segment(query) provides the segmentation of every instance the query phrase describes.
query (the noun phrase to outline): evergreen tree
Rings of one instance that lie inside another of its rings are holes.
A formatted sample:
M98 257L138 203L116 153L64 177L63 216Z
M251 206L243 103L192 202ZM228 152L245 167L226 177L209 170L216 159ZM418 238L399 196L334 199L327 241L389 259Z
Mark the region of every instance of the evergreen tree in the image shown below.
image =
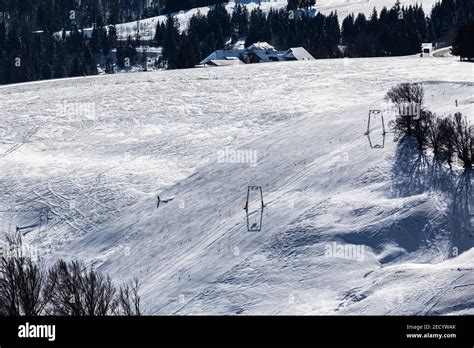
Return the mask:
M166 27L163 42L163 48L162 52L163 58L168 62L168 68L172 69L176 68L176 61L177 53L179 42L179 25L177 21L174 17L169 16L167 19Z
M110 25L108 28L108 44L110 48L114 48L117 47L118 38L117 37L117 30L115 25Z
M56 54L53 60L53 77L56 78L63 78L68 76L67 71L69 70L67 62L65 56L66 56L62 49L60 47L56 52Z
M124 58L124 62L126 66L127 64L127 63L131 66L136 64L137 58L137 52L132 40L130 36L129 36L127 40L127 41L124 53L125 53Z
M235 32L238 33L239 36L243 36L247 35L249 22L249 15L247 7L240 4L237 4L235 8L234 9L232 16L231 23Z
M192 68L198 63L198 59L195 54L193 45L190 38L186 35L182 35L181 40L180 46L178 50L175 65L175 67L179 69L188 68Z
M474 59L474 21L470 21L462 25L459 29L454 40L453 46L451 52L454 55L459 56L461 61L462 60L466 59L470 60Z
M108 74L113 74L115 73L114 64L113 60L111 58L107 58L106 62L106 66L105 73Z
M260 41L270 41L271 37L271 32L269 32L269 27L266 22L267 22L265 15L260 8L252 10L249 20L249 24L248 35L245 44L247 46Z
M52 73L51 66L48 64L46 63L42 65L41 74L41 79L51 79L52 77Z
M84 72L83 65L79 57L76 56L73 60L70 72L69 73L69 77L75 77L84 75Z
M107 32L104 27L104 29L101 30L101 40L100 38L101 44L101 48L102 54L106 57L108 57L109 54L111 49L111 45L110 38L107 33Z
M161 23L159 22L156 27L154 39L154 44L157 46L162 46L164 41L164 35L166 31L166 26L162 21Z

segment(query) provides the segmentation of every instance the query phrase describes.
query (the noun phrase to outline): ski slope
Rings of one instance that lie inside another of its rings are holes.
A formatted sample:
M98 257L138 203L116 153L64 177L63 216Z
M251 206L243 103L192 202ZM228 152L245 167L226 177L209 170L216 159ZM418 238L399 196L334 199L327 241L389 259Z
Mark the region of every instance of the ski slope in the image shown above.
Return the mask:
M341 23L346 16L352 13L364 13L367 17L371 15L374 8L379 12L384 7L390 8L395 4L395 0L318 0L316 6L310 11L314 14L318 11L326 15L336 10ZM158 23L166 22L167 15L145 18L138 21L120 24L116 25L118 38L125 41L129 36L136 37L138 29L141 40L152 40L156 32L156 27ZM257 1L245 0L228 2L225 7L231 15L236 4L240 3L246 6L249 12L259 7L266 14L272 9L277 10L282 9L287 7L287 0L261 0L260 7ZM199 13L206 16L211 7L209 6L180 11L179 13L173 13L172 16L176 18L180 26L180 31L185 31L188 27L191 17ZM436 0L401 0L400 5L405 6L418 4L422 5L427 15L430 13L432 7L436 2ZM93 28L83 29L87 35L91 35Z
M319 0L317 2L316 9L323 13L328 14L332 11L337 11L341 24L344 17L352 13L356 14L359 13L364 13L367 17L371 15L374 7L379 12L385 6L388 10L395 5L395 1L391 0ZM436 2L436 0L400 0L400 4L405 7L417 4L423 6L426 15L430 13L433 6Z
M383 109L387 123L393 116L383 97L389 88L400 82L422 82L426 90L426 107L441 115L461 111L474 121L473 64L461 63L452 58L423 58L411 57L323 60L116 75L59 80L1 87L0 155L0 230L12 232L18 226L28 244L51 262L59 258L81 259L123 282L138 276L142 284L142 303L147 314L273 314L413 314L417 315L474 314L474 237L468 209L459 202L472 201L459 167L452 174L434 166L429 156L422 159L410 144L398 145L388 132L383 148L371 148L365 133L369 109ZM262 186L265 207L260 232L248 232L245 207L248 186ZM166 202L157 207L157 195Z

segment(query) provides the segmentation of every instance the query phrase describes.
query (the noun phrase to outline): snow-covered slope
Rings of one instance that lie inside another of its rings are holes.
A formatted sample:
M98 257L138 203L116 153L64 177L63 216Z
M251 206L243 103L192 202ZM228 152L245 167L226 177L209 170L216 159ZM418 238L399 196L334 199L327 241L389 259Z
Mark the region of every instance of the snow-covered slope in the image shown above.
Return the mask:
M384 7L389 8L393 7L396 1L390 0L319 0L317 3L316 9L324 13L329 13L332 11L337 11L340 21L348 15L352 13L364 13L367 17L372 13L374 6L378 12ZM426 14L429 14L433 5L438 1L436 0L400 0L401 6L408 6L417 4L422 5Z
M340 21L348 15L352 13L363 13L368 17L372 12L374 7L379 11L384 7L390 8L395 4L395 0L318 0L316 5L311 12L319 11L325 14L328 14L333 11L337 11ZM158 16L156 17L146 18L136 22L125 23L117 25L118 38L125 39L130 35L135 38L138 26L140 35L142 40L149 40L154 37L157 24L166 21L167 16ZM192 16L198 13L206 15L211 7L201 7L172 14L178 21L181 30L186 30ZM260 7L264 13L268 13L272 8L277 10L287 7L287 0L261 0ZM436 2L436 0L401 0L400 3L403 6L418 4L422 5L428 15L432 7ZM233 9L238 2L247 6L249 12L258 7L258 2L249 0L243 0L239 1L230 1L226 6L227 12L232 13ZM91 29L85 29L85 33L91 33Z
M137 33L137 27L139 30L140 38L143 40L149 40L153 39L156 31L156 27L158 23L166 22L167 16L165 15L160 16L145 18L139 21L124 23L116 25L118 38L121 39L125 39L130 35L135 38ZM191 17L199 13L205 16L213 6L206 6L174 13L170 14L178 20L181 32L187 29ZM272 9L279 9L287 6L286 0L268 1L263 0L260 5L263 12L268 13ZM249 12L258 7L258 3L251 1L240 1L241 3L246 5L249 11ZM229 13L232 13L237 2L230 1L225 7ZM92 28L88 28L83 31L89 36L92 32Z
M60 257L83 259L123 282L137 276L141 281L144 307L152 314L473 314L474 256L472 222L464 202L470 198L464 189L467 178L459 173L447 173L433 165L429 157L421 158L411 146L394 143L392 132L386 135L385 148L371 148L365 133L368 109L385 109L386 121L391 119L383 95L393 84L409 81L422 81L426 90L426 104L432 111L444 114L462 111L473 121L473 66L450 58L389 58L322 60L82 78L0 87L1 114L0 173L0 229L12 231L19 226L29 244L39 249L50 262ZM265 207L261 232L247 232L245 206L247 186L262 185ZM236 151L256 158L256 162L234 163ZM172 200L156 209L156 195ZM48 223L40 214L48 206Z

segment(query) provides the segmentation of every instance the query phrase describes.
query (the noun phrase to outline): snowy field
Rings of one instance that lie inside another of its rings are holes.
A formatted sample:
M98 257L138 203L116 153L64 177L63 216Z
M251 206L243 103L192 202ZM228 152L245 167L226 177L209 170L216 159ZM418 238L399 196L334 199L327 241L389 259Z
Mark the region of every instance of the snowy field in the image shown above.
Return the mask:
M384 7L391 8L395 4L395 0L318 0L316 6L311 10L312 14L318 11L326 15L336 10L341 24L346 16L352 13L364 13L367 17L371 15L374 7L379 12ZM158 16L127 23L116 25L118 37L125 40L129 36L136 37L138 27L141 40L152 40L155 34L157 24L166 21L167 16ZM192 16L198 14L206 15L211 7L200 7L171 14L177 19L182 31L186 30ZM260 7L263 12L267 13L272 9L278 10L287 7L287 0L261 0ZM405 6L418 4L422 5L427 15L431 12L431 9L437 0L401 0L400 5ZM231 13L238 2L247 6L249 12L259 7L258 2L250 0L242 0L240 1L230 1L226 5L227 12ZM92 28L83 30L90 35L92 32Z
M328 14L332 11L337 11L341 24L344 17L352 13L356 14L359 13L364 13L367 17L371 15L374 7L380 12L384 6L388 9L394 6L396 1L390 0L319 0L317 2L316 9L323 13ZM424 7L425 14L429 14L433 6L438 0L400 0L401 6L408 6L417 4Z
M0 231L13 233L17 226L28 244L51 262L59 258L84 260L123 282L137 276L142 283L143 307L151 314L474 314L474 238L468 208L457 203L472 199L465 190L461 170L450 173L433 165L430 156L422 159L411 146L394 143L392 132L386 135L383 148L372 148L365 133L369 109L383 109L387 123L394 116L383 98L389 88L401 82L422 82L426 91L426 107L440 115L461 111L474 121L474 65L447 58L420 58L414 57L322 60L78 78L0 87L1 116L0 121ZM265 206L261 231L247 231L245 204L248 186L262 186ZM156 207L158 195L169 202ZM383 140L374 132L371 145Z

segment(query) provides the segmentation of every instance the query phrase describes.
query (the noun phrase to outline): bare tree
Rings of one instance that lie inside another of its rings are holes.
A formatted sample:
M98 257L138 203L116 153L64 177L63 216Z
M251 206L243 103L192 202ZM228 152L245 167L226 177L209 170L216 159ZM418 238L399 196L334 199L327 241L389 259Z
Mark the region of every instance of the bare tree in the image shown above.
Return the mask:
M9 315L11 316L20 315L20 307L18 295L18 288L16 282L16 265L13 260L2 255L0 267L0 313L3 315Z
M456 113L452 119L454 126L454 134L452 139L457 156L464 164L464 168L468 169L472 167L474 160L473 146L472 127L471 129L467 120L467 117L463 117L462 113Z
M422 85L418 83L403 83L391 88L386 94L386 98L391 100L394 104L411 103L416 103L422 106L424 99L424 89Z
M434 158L438 161L446 161L449 165L451 167L452 160L455 152L453 139L454 135L454 123L450 118L446 118L435 116L427 120L428 142L430 147L433 151Z
M139 281L136 277L131 283L127 283L121 286L119 290L119 293L114 304L114 312L116 315L135 316L141 316L139 290L140 286Z
M2 255L0 261L0 314L9 315L20 315L35 316L43 314L51 296L52 290L54 284L49 281L47 276L41 265L41 260L35 261L26 251L22 242L21 237L13 235L6 235L6 254Z
M82 263L75 261L68 263L60 259L55 265L50 275L56 277L57 279L52 298L52 305L53 314L60 315L89 316L103 316L111 314L111 307L116 290L109 276L106 276L101 273L94 271L92 267L88 269Z
M84 302L87 315L92 316L96 315L100 316L104 316L110 313L109 312L116 290L109 276L105 276L101 273L96 273L91 267L88 272L84 272L83 277L81 277L81 284L84 294Z
M50 314L57 315L68 315L81 316L85 315L83 308L80 304L80 288L78 284L79 282L77 278L78 268L80 272L80 265L76 262L67 263L63 260L59 260L50 270L49 277L56 279L56 283L51 300Z
M47 270L41 260L36 260L26 254L20 235L6 235L5 252L0 257L0 315L7 315L14 316L25 315L29 316L46 315L97 316L115 315L141 315L139 290L140 285L137 279L120 287L118 293L116 288L109 276L95 270L91 267L86 267L83 263L76 261L67 262L61 259Z
M424 98L424 89L422 85L418 83L402 83L390 89L384 97L400 107L405 104L411 105L417 108L417 115L399 115L392 124L393 129L398 138L400 138L406 135L414 135L420 148L423 148L426 143L426 119L432 117L430 112L422 110Z
M418 145L418 150L423 150L428 144L428 136L429 132L428 130L428 126L434 116L430 111L426 110L421 110L419 115L420 116L413 120L413 129L412 133Z

